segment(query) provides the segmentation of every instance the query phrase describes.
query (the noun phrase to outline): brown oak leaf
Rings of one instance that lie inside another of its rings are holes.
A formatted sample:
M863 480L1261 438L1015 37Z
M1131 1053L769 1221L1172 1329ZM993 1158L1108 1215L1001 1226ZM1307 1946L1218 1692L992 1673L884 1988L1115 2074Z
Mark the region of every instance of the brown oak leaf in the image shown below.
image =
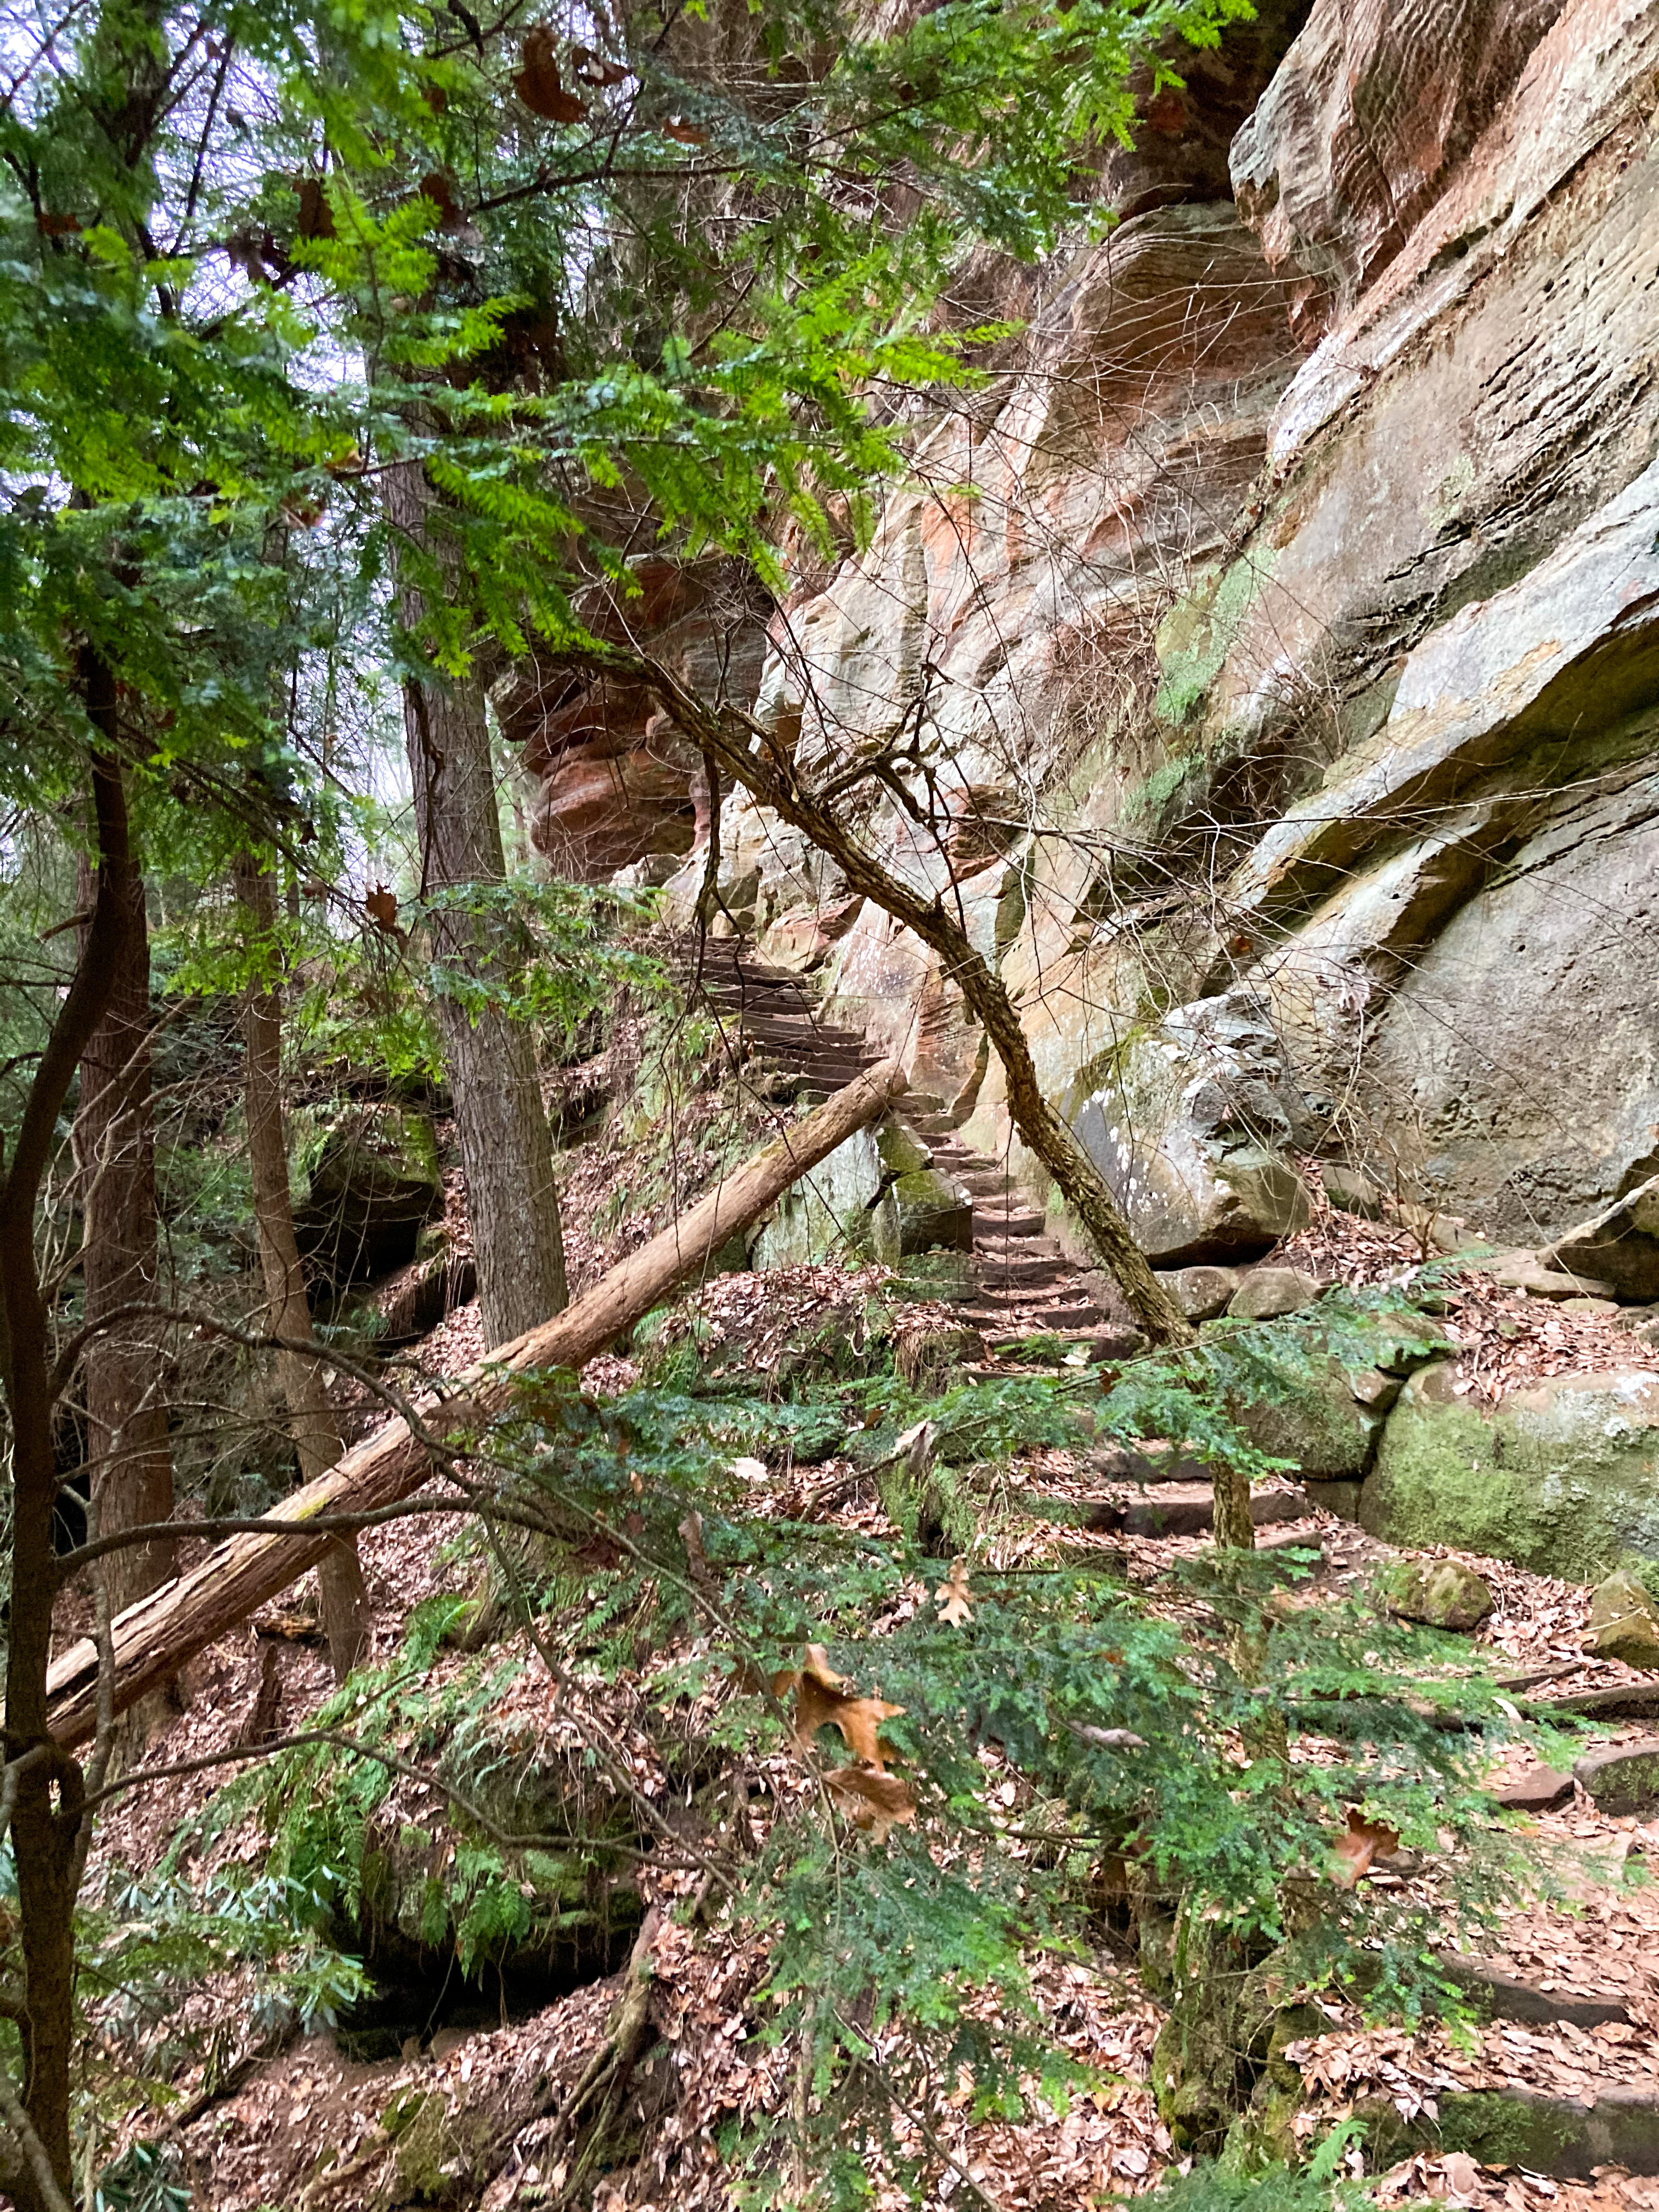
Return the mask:
M1399 1848L1399 1834L1382 1823L1367 1822L1360 1808L1349 1808L1346 1830L1334 1844L1330 1878L1336 1886L1351 1890L1366 1875L1377 1856L1388 1856Z
M934 1595L939 1604L940 1619L947 1624L958 1626L965 1625L972 1619L972 1605L969 1596L967 1565L965 1555L957 1555L952 1561L949 1578L936 1588Z
M307 175L301 178L298 184L299 211L298 233L301 239L311 240L333 240L337 234L336 225L323 183L319 178Z
M884 1720L900 1716L906 1709L876 1698L857 1698L848 1693L845 1679L833 1672L822 1645L807 1645L805 1663L796 1686L795 1737L802 1748L811 1747L821 1726L836 1725L854 1759L862 1760L878 1771L884 1771L884 1756L878 1733Z
M522 52L523 68L513 81L520 99L535 113L551 121L569 123L580 120L588 112L585 102L563 88L557 62L556 34L550 26L538 25L526 33Z
M914 1824L918 1807L907 1783L885 1771L851 1764L825 1774L824 1781L832 1796L841 1802L854 1827L871 1833L876 1842L884 1844L892 1827Z
M572 75L577 81L600 88L607 88L625 82L629 73L627 69L584 46L578 46L572 50Z
M377 881L374 888L365 896L364 905L368 916L377 927L385 932L394 933L398 927L398 903L395 892Z

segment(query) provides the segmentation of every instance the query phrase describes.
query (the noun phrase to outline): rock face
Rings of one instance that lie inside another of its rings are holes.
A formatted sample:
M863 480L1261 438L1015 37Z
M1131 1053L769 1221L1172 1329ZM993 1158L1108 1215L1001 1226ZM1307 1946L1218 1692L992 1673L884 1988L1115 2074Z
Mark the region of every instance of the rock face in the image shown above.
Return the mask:
M1033 272L976 260L951 304L964 319L1023 316L985 390L917 422L912 477L887 495L872 541L829 570L805 566L772 622L730 581L692 605L665 591L659 625L706 684L745 698L811 767L901 736L933 776L930 827L866 788L861 821L890 866L952 898L1019 1000L1042 1078L1116 1186L1135 1229L1160 1266L1252 1258L1294 1223L1306 1197L1288 1155L1312 1153L1510 1249L1538 1251L1659 1170L1659 995L1650 985L1659 907L1659 143L1652 126L1659 0L1316 0L1309 12L1264 9L1245 40L1194 62L1179 97L1146 93L1139 147L1102 163L1100 193L1128 219ZM1047 1186L1010 1134L999 1067L939 963L775 821L728 800L717 872L738 925L822 980L836 1018L857 1024L1046 1203ZM593 823L588 857L665 868L705 830L695 772L634 702L532 696L508 719L544 767L540 841ZM1631 1298L1659 1298L1659 1218L1650 1196L1565 1266ZM613 780L650 768L681 779L620 824ZM702 880L696 850L669 886L683 913ZM582 799L602 769L613 797Z
M1627 1553L1659 1557L1659 1376L1646 1370L1559 1377L1505 1398L1496 1410L1479 1408L1455 1394L1452 1368L1443 1363L1421 1371L1410 1380L1383 1429L1376 1466L1361 1491L1360 1519L1369 1533L1400 1545L1443 1543L1578 1580L1595 1580Z

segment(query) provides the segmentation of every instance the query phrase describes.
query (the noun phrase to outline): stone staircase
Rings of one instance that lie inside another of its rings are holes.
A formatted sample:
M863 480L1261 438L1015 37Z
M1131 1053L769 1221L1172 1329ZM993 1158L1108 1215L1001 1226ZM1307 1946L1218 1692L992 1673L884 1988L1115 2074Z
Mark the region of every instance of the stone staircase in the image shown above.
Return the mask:
M898 1102L896 1116L932 1157L932 1164L971 1200L973 1237L968 1282L954 1300L964 1321L996 1348L1036 1335L1056 1335L1101 1358L1121 1357L1135 1346L1136 1335L1105 1279L1074 1267L1043 1231L1043 1216L1021 1195L999 1162L963 1143L941 1101L913 1092ZM859 1032L824 1023L802 980L760 960L744 939L710 939L705 950L700 994L732 1041L741 1037L750 1058L774 1064L768 1091L777 1097L826 1093L849 1082L878 1059Z

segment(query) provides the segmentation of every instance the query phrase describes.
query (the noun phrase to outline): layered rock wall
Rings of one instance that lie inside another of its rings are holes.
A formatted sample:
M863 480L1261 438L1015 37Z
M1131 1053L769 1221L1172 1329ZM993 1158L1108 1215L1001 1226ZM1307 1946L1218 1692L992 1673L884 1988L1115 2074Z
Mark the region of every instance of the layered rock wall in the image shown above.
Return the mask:
M1659 991L1654 988L1659 830L1659 7L1654 0L1316 0L1305 19L1267 16L1237 67L1206 64L1161 136L1149 113L1143 163L1102 181L1127 217L1101 243L985 284L1029 313L1022 344L997 354L987 386L919 430L912 481L889 495L872 544L773 613L764 660L726 644L724 669L748 671L757 714L799 731L802 758L833 763L887 740L936 817L928 833L863 786L867 830L894 865L954 897L1019 996L1042 1074L1117 1185L1139 1235L1161 1261L1260 1250L1283 1224L1288 1152L1340 1153L1508 1241L1553 1234L1659 1165ZM839 1014L908 1056L916 1085L953 1103L981 1150L1011 1147L998 1070L933 960L769 818L728 805L720 873L733 915L778 957L817 969ZM1659 1239L1633 1228L1621 1261L1630 1294L1659 1295ZM684 905L702 876L695 851L670 890ZM1213 149L1226 125L1233 197L1224 197Z

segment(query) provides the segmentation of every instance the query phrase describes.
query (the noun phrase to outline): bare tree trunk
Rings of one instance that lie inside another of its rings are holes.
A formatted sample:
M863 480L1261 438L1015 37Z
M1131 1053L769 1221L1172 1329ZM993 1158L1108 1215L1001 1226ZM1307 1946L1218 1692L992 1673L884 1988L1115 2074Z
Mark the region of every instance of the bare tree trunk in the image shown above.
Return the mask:
M79 1107L74 1130L80 1184L86 1319L92 1322L117 1308L155 1300L158 1255L151 1082L149 958L143 879L133 857L100 858L99 873L124 908L122 945L103 1015L81 1054ZM92 1340L83 1363L94 1520L101 1534L168 1520L174 1506L167 1415L152 1324L135 1317ZM119 1611L169 1578L174 1571L174 1545L158 1539L111 1553L105 1566L112 1610ZM79 902L83 910L94 909L93 865L82 856ZM90 929L82 925L82 957Z
M567 1297L562 1239L550 1133L529 1030L493 1004L473 1013L440 985L437 1010L465 1175L485 1340L490 1346L513 1339L563 1306ZM420 845L422 896L501 884L506 873L483 683L476 673L455 681L405 681L404 720ZM489 919L457 904L433 914L428 925L436 965L459 976L487 981L501 964ZM386 472L387 514L399 532L459 573L459 562L446 560L439 506L419 463L402 463ZM402 619L412 632L422 619L422 596L405 585Z
M276 988L251 985L244 1008L245 1101L255 1213L270 1334L301 1343L312 1340L311 1319L294 1223L281 1090L281 1000ZM369 1604L355 1535L336 1538L318 1564L323 1618L336 1678L343 1681L369 1648ZM304 1482L313 1481L339 1458L343 1445L319 1360L299 1351L278 1352L277 1371ZM237 857L235 889L256 939L269 945L276 921L274 887L269 866L246 852Z
M877 1119L906 1085L901 1065L887 1060L867 1071L797 1122L560 1313L461 1378L451 1397L422 1399L414 1410L429 1436L457 1435L464 1449L513 1399L520 1375L550 1368L578 1369L684 1281L709 1268L720 1248L854 1133ZM329 1474L286 1499L251 1532L226 1540L180 1580L143 1601L113 1624L115 1707L122 1710L315 1564L327 1539L308 1526L322 1516L368 1513L408 1496L428 1481L433 1468L427 1445L399 1419L353 1449ZM82 1741L94 1725L98 1662L94 1643L86 1638L60 1656L50 1672L51 1725L60 1746Z
M36 1071L0 1189L0 1364L12 1439L12 1589L5 1666L5 1788L10 1798L24 1987L18 2025L23 2053L22 2120L61 2199L73 2201L69 2110L73 2075L74 1906L80 1878L84 1783L80 1765L49 1736L48 1685L54 1600L60 1583L52 1539L58 1486L52 1433L52 1392L49 1318L35 1261L34 1213L60 1111L79 1060L131 959L129 836L120 770L112 756L100 752L92 763L100 861L94 907L73 980ZM110 739L115 728L114 684L102 659L89 649L82 653L81 675L89 719ZM21 2212L48 2212L52 2199L27 2155L8 2160L5 2183ZM149 1677L146 1690L169 1678L171 1667ZM8 2112L8 2133L21 2132Z

